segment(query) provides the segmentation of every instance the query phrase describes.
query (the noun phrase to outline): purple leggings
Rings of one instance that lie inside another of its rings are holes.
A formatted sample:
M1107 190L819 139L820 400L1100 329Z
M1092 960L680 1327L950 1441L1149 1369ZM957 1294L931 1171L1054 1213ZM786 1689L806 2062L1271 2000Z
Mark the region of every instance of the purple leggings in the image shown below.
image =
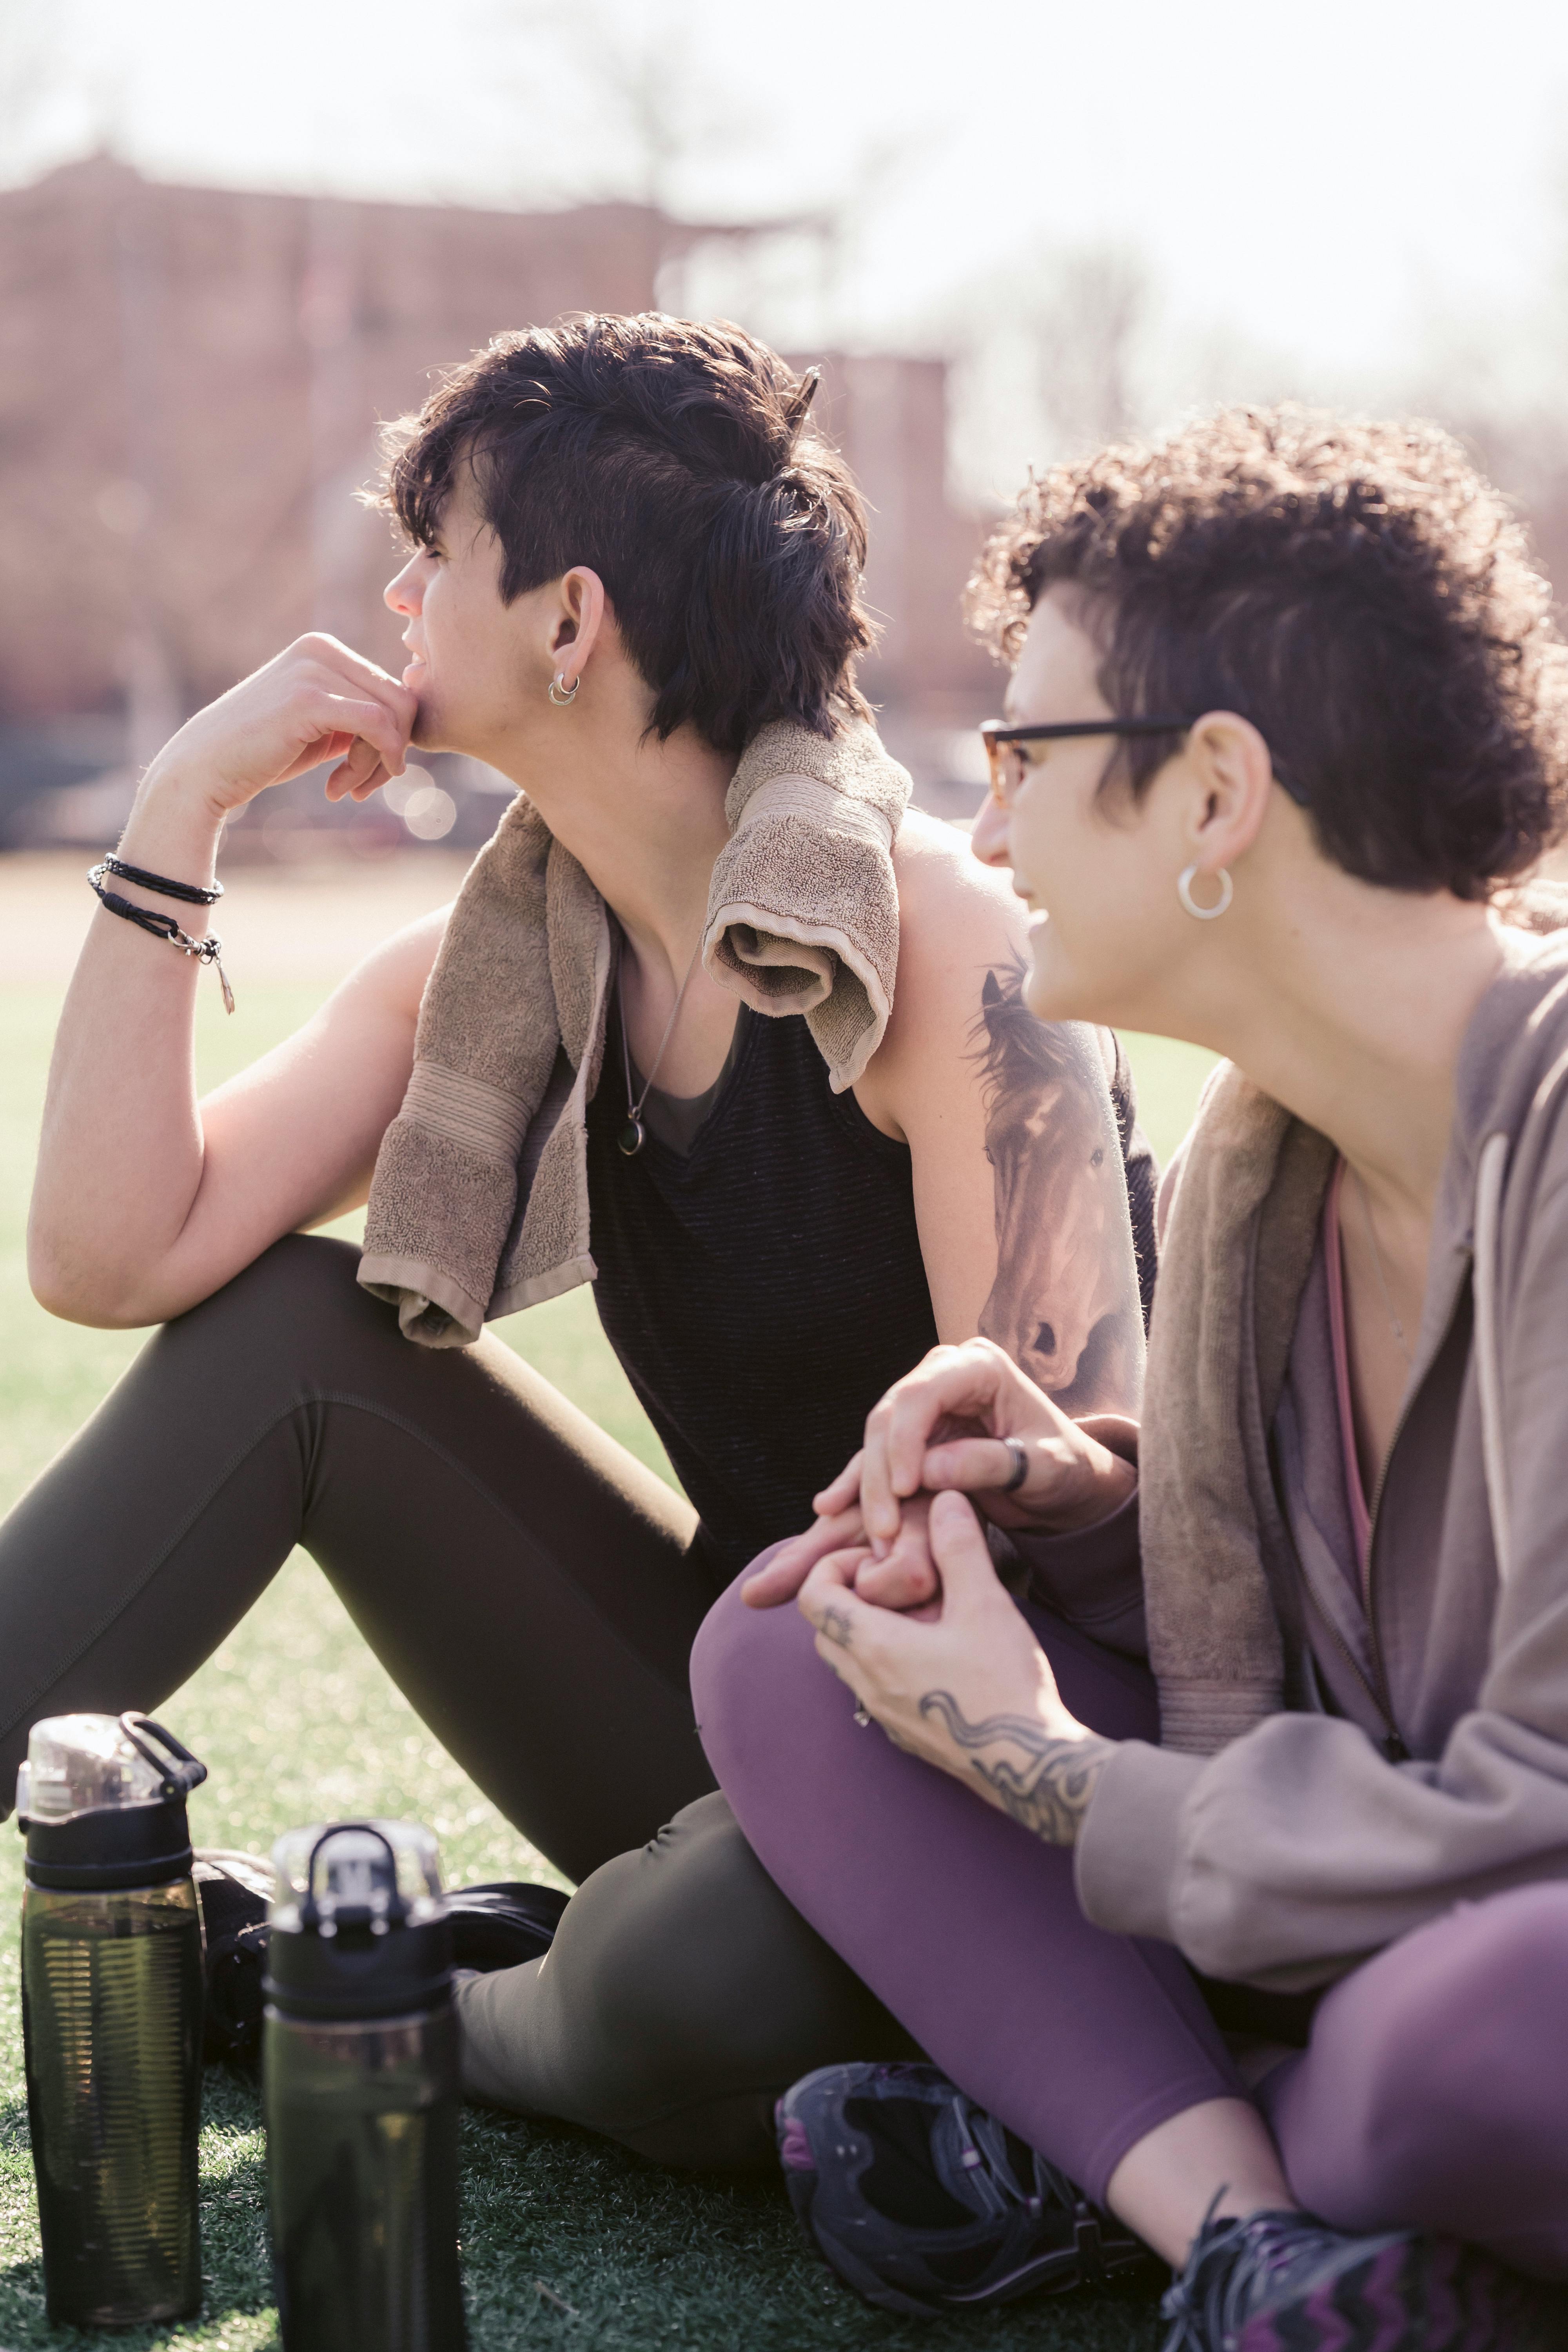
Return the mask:
M1070 1854L1048 1848L940 1772L853 1722L850 1695L815 1654L810 1628L795 1609L748 1611L732 1586L708 1615L692 1655L693 1687L704 1747L747 1839L782 1891L952 2080L1101 2201L1115 2165L1152 2127L1200 2101L1246 2095L1194 1977L1174 1948L1094 1928L1077 1905ZM1539 2276L1568 2278L1568 1885L1547 1882L1458 1906L1402 1939L1332 1987L1317 2007L1308 2047L1274 2069L1256 2095L1277 2141L1288 2179L1303 2206L1349 2231L1405 2225L1463 2236ZM1154 1686L1148 1673L1033 1607L1026 1609L1073 1713L1109 1737L1156 1738Z

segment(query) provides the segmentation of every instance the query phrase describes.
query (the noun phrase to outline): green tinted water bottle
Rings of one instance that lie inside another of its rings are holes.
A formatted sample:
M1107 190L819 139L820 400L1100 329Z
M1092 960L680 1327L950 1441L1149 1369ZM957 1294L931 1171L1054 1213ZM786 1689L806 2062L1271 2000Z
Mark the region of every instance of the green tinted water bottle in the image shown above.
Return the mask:
M145 1717L78 1714L34 1724L17 1789L17 1814L27 1843L22 1932L22 1984L26 2079L48 2317L57 2324L121 2327L174 2319L196 2312L201 2300L197 2179L204 1983L201 1920L193 1879L185 1799L206 1771L175 1738Z
M284 2352L464 2352L466 2340L458 2252L458 2037L451 1993L451 1934L432 1834L413 1823L373 1822L319 1825L287 1834L273 1851L277 1882L268 1946L263 2036L263 2085L277 2292Z

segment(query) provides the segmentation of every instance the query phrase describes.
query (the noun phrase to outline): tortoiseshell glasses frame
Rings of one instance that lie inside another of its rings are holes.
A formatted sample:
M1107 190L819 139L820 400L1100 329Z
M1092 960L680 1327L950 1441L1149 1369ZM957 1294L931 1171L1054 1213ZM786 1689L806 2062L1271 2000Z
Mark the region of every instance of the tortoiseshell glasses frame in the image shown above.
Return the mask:
M1191 717L1116 719L1016 726L1003 719L983 722L979 730L986 751L991 797L1004 809L1009 806L1030 761L1023 747L1031 743L1101 736L1140 737L1184 732L1195 722Z
M1182 734L1196 723L1196 717L1150 717L1026 725L1014 725L1000 719L983 722L979 730L986 751L991 798L1004 810L1008 808L1031 761L1023 747L1033 743L1100 736L1136 737ZM1274 780L1298 806L1308 807L1307 795L1275 759L1271 761Z

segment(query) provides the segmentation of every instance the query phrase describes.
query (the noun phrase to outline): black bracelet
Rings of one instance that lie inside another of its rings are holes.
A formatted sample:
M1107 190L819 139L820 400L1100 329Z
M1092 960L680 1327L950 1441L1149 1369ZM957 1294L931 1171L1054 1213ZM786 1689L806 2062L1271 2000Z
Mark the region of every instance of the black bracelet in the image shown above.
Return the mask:
M221 961L221 941L215 934L199 940L184 932L173 917L141 906L104 888L98 878L102 867L92 869L87 878L105 909L176 947L183 953L216 969L226 1012L232 1015L237 1006Z
M170 879L134 866L111 855L106 855L100 864L90 870L89 877L96 889L105 873L128 881L140 887L186 903L211 907L224 895L224 886L218 881L209 887L190 885Z

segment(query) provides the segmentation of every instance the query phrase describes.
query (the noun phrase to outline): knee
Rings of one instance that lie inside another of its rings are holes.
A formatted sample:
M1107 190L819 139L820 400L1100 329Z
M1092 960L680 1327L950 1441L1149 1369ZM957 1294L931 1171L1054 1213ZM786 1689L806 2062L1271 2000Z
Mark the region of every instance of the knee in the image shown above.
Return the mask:
M1504 2126L1514 2109L1521 2115L1536 2109L1547 2022L1568 2011L1568 1886L1536 1885L1458 1907L1394 1945L1375 1965L1387 1969L1390 2011L1365 2052L1374 2128L1393 2135L1397 2116L1406 2133L1411 2109L1424 2110L1447 2134Z
M722 1796L714 1793L683 1809L645 1849L617 1858L589 1878L565 1916L556 1955L563 1989L571 1978L573 2000L611 2049L659 2053L679 2082L700 2064L703 2074L749 2078L776 2038L781 2011L812 1980L819 1939L786 1902L756 1859Z
M225 1286L175 1320L171 1328L195 1328L204 1322L263 1318L315 1319L326 1300L340 1308L353 1296L372 1303L356 1283L359 1252L353 1244L325 1236L293 1234L276 1241Z
M763 1553L715 1601L700 1629L691 1653L690 1679L697 1725L710 1762L722 1784L727 1771L736 1769L764 1727L771 1755L777 1759L776 1742L805 1721L805 1712L798 1703L804 1692L812 1692L826 1671L815 1653L810 1627L792 1605L755 1611L741 1598L741 1586L771 1554Z
M294 1234L279 1239L220 1289L168 1324L158 1336L159 1347L183 1360L219 1355L224 1360L264 1361L282 1342L292 1361L314 1352L350 1326L369 1336L397 1337L396 1317L357 1285L358 1250L353 1244L328 1237Z
M1333 2218L1348 2196L1357 2220L1439 2211L1455 2181L1501 2176L1520 2166L1530 2175L1563 2173L1561 2114L1568 2085L1557 2022L1568 2009L1568 1886L1536 1885L1461 1906L1403 1938L1336 1988L1320 2011L1303 2084L1318 2079L1323 2098L1309 2100L1315 2126L1302 2137L1312 2152L1311 2176L1292 2182L1308 2201Z
M504 2102L578 2120L668 2162L745 2162L768 2158L770 2100L800 2074L848 2049L881 2056L889 2026L872 1998L786 1901L757 1862L722 1798L712 1794L684 1809L645 1849L620 1856L591 1875L565 1912L549 1958L516 2003L527 2031L500 2037L511 2045L493 2072L515 2085Z

